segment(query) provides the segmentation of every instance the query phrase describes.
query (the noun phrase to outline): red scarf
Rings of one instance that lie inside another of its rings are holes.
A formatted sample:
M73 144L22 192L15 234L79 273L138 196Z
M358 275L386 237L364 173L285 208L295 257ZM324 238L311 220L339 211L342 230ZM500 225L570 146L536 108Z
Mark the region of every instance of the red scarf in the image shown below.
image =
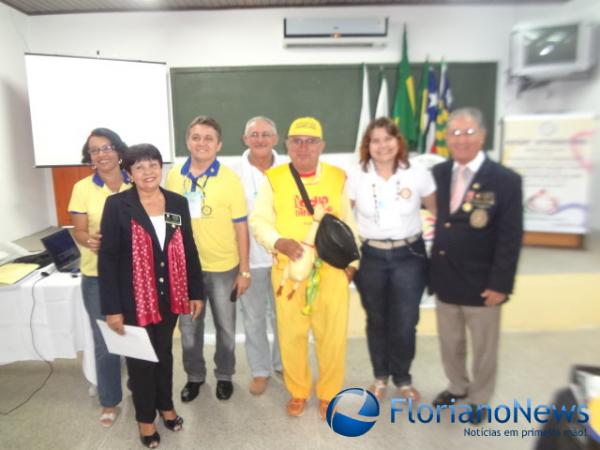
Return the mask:
M137 222L133 218L131 221L133 286L137 320L139 326L158 323L162 320L158 305L158 295L154 270L153 248L151 235ZM190 310L188 294L187 275L185 255L181 230L177 228L167 246L167 255L170 292L170 302L171 312L175 314L189 314Z

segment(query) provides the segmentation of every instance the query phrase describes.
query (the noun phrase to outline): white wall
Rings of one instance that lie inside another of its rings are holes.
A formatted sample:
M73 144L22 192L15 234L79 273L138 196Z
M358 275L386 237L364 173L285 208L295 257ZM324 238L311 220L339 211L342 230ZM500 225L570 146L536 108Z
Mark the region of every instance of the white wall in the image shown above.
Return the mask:
M522 113L569 112L582 111L595 113L599 124L600 112L600 65L591 80L554 82L544 87L525 92L520 95L516 95L513 85L501 99L504 110L508 113ZM594 165L590 189L591 207L589 217L590 227L594 230L600 230L600 195L596 194L600 191L600 126L597 130L592 158ZM600 3L596 0L573 0L560 8L560 16L570 16L583 17L600 24ZM600 42L597 42L598 46L596 51L600 52Z
M318 63L397 62L400 54L402 24L406 22L409 32L410 58L420 62L428 54L433 61L443 56L456 61L504 60L508 52L508 31L519 18L544 16L557 10L557 6L535 7L504 6L500 7L412 7L381 7L305 8L192 12L129 13L39 16L31 18L30 48L34 51L68 52L72 54L94 56L98 50L103 57L161 59L173 66L215 66ZM324 49L286 50L282 45L283 18L293 16L349 17L366 15L390 16L390 45L383 50L361 49Z
M552 84L549 88L526 93L518 97L513 86L507 84L508 35L513 25L520 21L564 16L583 13L587 16L600 17L600 4L595 0L573 0L565 4L554 4L542 6L404 6L282 9L190 12L126 13L38 16L28 18L29 30L27 41L31 52L94 56L98 52L103 57L165 61L170 66L233 66L283 64L379 63L399 61L402 24L406 23L408 28L410 60L417 62L422 61L428 56L433 62L443 57L450 61L499 61L497 117L512 113L530 113L548 110L592 110L600 113L600 103L589 94L595 93L599 100L600 80L597 76L593 82L570 82ZM351 17L370 15L390 17L390 45L383 49L333 49L287 50L282 47L283 18L292 16ZM593 205L592 224L600 230L600 198ZM593 180L597 185L599 176Z
M31 131L27 95L23 54L26 50L27 17L0 3L0 195L0 210L2 214L0 221L0 241L10 241L42 229L51 224L56 224L56 219L50 174L48 169L34 169Z

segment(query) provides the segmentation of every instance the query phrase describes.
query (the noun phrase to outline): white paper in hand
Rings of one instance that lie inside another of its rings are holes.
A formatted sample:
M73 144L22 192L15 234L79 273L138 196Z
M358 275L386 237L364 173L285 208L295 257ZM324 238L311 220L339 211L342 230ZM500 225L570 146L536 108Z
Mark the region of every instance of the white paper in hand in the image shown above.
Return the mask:
M125 325L125 334L121 335L110 329L105 321L97 319L97 322L109 352L111 353L158 363L158 359L145 328L136 326Z

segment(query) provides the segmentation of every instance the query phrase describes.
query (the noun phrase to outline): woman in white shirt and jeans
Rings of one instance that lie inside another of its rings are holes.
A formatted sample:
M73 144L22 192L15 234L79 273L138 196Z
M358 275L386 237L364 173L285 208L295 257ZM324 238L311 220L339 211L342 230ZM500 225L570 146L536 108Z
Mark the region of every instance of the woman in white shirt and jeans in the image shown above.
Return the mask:
M422 203L435 215L435 184L430 172L419 164L409 164L407 145L395 123L390 118L380 118L371 122L363 137L360 150L360 166L349 173L349 196L354 206L362 243L360 267L354 279L367 315L367 339L375 380L370 389L379 399L383 399L390 376L403 397L416 401L421 397L412 384L410 367L415 354L416 326L419 319L419 304L426 285L427 271L427 257L421 233L420 211Z

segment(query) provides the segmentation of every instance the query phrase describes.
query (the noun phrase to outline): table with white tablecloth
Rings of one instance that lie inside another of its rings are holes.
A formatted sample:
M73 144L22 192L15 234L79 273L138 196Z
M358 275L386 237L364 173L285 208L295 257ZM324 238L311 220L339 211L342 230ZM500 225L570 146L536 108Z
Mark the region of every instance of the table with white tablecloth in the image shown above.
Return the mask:
M0 365L18 361L37 360L43 359L51 361L57 358L76 358L79 351L83 351L83 371L87 380L95 385L96 380L93 339L88 317L83 303L79 276L75 277L68 273L55 272L46 277L38 270L14 285L0 287Z

